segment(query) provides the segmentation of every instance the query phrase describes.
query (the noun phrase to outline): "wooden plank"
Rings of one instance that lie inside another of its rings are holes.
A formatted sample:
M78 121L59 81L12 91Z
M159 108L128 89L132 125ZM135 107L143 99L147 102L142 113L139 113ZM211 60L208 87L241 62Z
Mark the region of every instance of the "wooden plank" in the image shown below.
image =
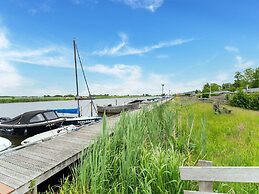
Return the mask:
M23 167L16 164L14 164L9 162L3 161L5 160L0 160L0 168L3 169L1 168L6 168L14 170L16 172L20 172L18 173L30 175L34 173L31 169L27 169Z
M59 143L55 142L53 145L49 143L45 143L39 144L38 148L46 148L53 151L50 152L54 153L58 153L61 152L65 155L73 154L74 152L72 145L73 144L67 143L66 145Z
M41 161L47 163L51 165L55 165L56 163L55 161L41 157L42 156L38 156L29 152L26 152L26 150L22 151L24 152L20 152L15 155L19 156L23 156L30 159L30 160L34 160Z
M53 168L47 171L46 171L39 176L37 177L35 177L36 182L36 186L37 185L48 179L48 178L52 176L66 167L73 163L80 158L78 154L75 155L66 160L61 163L58 164ZM19 188L18 188L12 193L17 194L24 193L28 191L28 188L30 184L30 182L27 183L23 185Z
M41 172L45 170L49 164L47 163L36 160L32 160L29 158L24 157L24 156L13 155L11 156L3 159L4 161L19 165L20 166L22 166L28 169L33 169L31 170Z
M92 136L82 135L78 136L80 135L70 135L66 136L62 136L60 139L67 138L73 140L75 142L77 142L79 139L79 142L83 142L91 140L93 137Z
M30 151L28 149L24 149L22 153L20 154L26 155L24 156L30 155L36 158L42 158L43 160L47 160L51 163L57 163L58 161L53 159L53 156L50 154L46 152L39 152L37 149L36 152Z
M210 181L229 182L233 182L254 183L259 183L259 167L180 167L180 172L182 181L183 180L189 180L206 181Z
M89 139L88 141L86 140L82 142L77 141L75 142L76 141L69 139L71 138L64 138L56 140L59 142L63 142L64 144L64 145L68 143L71 143L73 147L73 149L78 149L78 148L82 149L80 151L83 149L85 149L89 144L90 146L91 142Z
M2 174L0 171L0 176L1 178L0 182L6 185L15 189L22 185L23 183L23 182L15 178L11 177L8 175Z
M14 188L9 187L9 186L4 184L0 182L0 194L10 194L13 190L14 192Z
M42 147L38 147L35 149L30 149L30 147L26 148L25 150L28 152L32 153L36 155L43 155L44 158L52 160L58 163L62 160L61 159L65 157L63 153L55 151L49 148Z
M27 174L26 174L16 171L13 169L8 168L8 166L6 167L2 167L1 165L0 169L0 173L6 176L8 176L15 179L20 180L22 182L25 180L23 179L28 179L31 177Z

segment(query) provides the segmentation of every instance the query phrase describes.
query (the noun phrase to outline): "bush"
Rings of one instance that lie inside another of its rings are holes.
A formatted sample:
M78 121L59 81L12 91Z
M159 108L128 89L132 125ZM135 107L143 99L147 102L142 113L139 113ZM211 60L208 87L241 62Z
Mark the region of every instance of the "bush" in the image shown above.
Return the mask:
M233 98L231 99L230 104L233 106L235 106L243 108L255 110L259 110L259 93L255 93L249 94L242 92L244 91L239 91L238 93L234 94Z
M203 93L202 96L202 98L209 98L209 93Z

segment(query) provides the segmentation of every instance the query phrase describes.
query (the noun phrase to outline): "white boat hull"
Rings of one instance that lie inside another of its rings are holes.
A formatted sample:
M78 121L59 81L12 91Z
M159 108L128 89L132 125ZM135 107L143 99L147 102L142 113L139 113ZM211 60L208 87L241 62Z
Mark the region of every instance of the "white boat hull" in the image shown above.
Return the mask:
M75 130L78 128L73 125L68 125L70 126L66 126L62 127L52 130L41 133L28 138L21 142L22 145L26 145L41 142L46 141L50 139L57 137L55 136L60 136L65 134L73 130Z
M9 148L10 146L11 148L12 143L7 139L2 137L0 137L0 152L5 150Z

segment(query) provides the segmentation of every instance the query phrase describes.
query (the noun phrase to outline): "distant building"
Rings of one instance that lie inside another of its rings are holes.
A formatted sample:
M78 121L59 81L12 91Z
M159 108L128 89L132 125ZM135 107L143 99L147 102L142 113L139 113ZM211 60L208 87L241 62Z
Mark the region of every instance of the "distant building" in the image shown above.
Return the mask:
M195 96L195 91L189 91L187 92L179 93L180 96Z
M228 94L232 94L234 92L226 91L217 91L210 93L214 95Z
M248 89L243 89L244 92L248 93L252 93L259 92L259 88L248 88L250 89L246 88Z

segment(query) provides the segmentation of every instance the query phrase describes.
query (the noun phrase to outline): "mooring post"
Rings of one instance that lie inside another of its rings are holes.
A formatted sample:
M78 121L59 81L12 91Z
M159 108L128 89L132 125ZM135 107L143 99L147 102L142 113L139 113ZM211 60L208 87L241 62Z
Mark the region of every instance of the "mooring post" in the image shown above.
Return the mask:
M199 181L199 191L212 192L213 192L213 182L207 181ZM199 160L197 166L212 166L212 161Z

